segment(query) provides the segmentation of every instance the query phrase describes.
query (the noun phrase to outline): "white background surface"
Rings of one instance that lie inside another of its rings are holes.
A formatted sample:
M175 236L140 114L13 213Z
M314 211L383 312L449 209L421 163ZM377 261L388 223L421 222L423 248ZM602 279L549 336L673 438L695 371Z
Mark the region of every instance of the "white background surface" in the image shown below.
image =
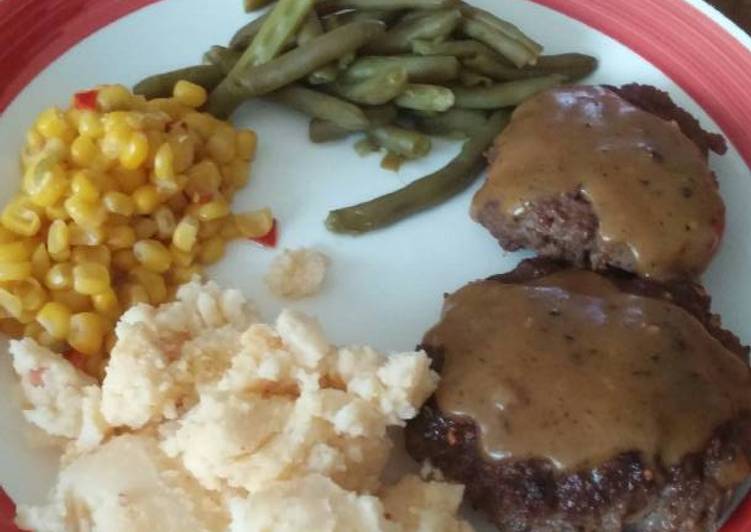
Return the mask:
M270 206L280 221L280 247L314 246L326 252L333 260L329 278L320 296L291 306L316 314L336 343L368 343L386 351L412 349L439 314L443 293L452 291L469 281L511 269L522 255L503 253L492 238L467 216L469 201L476 187L445 205L386 230L355 238L332 235L322 225L328 210L358 202L392 190L445 164L459 147L436 140L432 157L405 165L397 175L380 169L378 155L360 159L352 149L352 139L329 145L311 145L307 140L307 120L302 116L259 100L246 105L235 117L236 124L256 129L261 141L249 186L237 197L235 208L239 210ZM72 92L101 83L118 82L130 85L148 74L198 63L204 50L213 44L225 44L236 29L250 18L242 12L240 0L165 0L141 10L105 28L80 43L43 72L18 97L0 118L0 173L3 177L0 200L7 199L20 181L18 157L26 131L39 111L52 104L65 106ZM502 14L545 45L547 53L578 51L598 56L602 65L591 81L617 84L635 81L651 84L670 91L676 101L694 113L708 129L717 129L702 110L659 71L623 46L573 20L525 0L507 0ZM746 277L751 268L751 245L747 232L751 219L747 204L751 189L748 170L733 149L723 158L712 157L728 207L726 242L704 279L727 326L738 333L746 343L751 342L751 326L748 317L751 289ZM50 484L57 460L55 454L28 447L18 407L11 390L14 382L8 356L0 356L0 389L6 391L0 405L0 483L17 502L41 502ZM271 296L261 279L274 252L237 242L210 276L227 286L238 287L253 300L270 320L284 304ZM475 4L493 11L496 0L473 0ZM746 43L749 39L727 21L721 21ZM714 10L695 0L689 0L710 14Z

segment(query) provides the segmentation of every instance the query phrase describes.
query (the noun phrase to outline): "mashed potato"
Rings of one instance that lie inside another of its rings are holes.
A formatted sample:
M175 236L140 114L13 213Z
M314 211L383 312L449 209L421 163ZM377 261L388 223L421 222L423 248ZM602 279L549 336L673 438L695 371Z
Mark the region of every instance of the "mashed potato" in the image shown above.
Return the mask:
M329 260L327 256L316 250L305 248L291 250L285 250L274 259L265 278L266 283L271 291L280 298L299 299L314 295L319 292L324 281L329 264Z
M404 424L434 390L437 379L424 352L385 355L366 347L336 347L330 344L315 320L297 312L283 311L274 326L263 324L238 291L219 289L214 283L182 286L177 301L157 308L141 305L126 312L117 327L118 339L101 386L59 357L29 339L11 343L14 368L20 377L27 402L25 413L27 420L66 444L57 484L47 505L18 507L19 526L40 531L98 530L117 531L152 529L162 531L279 531L308 529L319 531L465 531L470 527L456 516L463 488L408 476L394 486L384 487L378 482L392 446L386 428Z

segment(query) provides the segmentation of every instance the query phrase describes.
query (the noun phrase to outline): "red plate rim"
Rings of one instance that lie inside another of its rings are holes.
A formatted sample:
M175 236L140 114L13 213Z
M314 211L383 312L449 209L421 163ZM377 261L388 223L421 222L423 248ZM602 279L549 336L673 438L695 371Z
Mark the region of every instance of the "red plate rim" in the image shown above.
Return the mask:
M611 0L532 0L576 19L621 42L660 69L695 100L716 122L750 168L751 166L751 112L751 51L714 19L684 0L631 0L614 4ZM158 0L36 0L28 2L0 2L0 44L0 69L6 81L0 89L0 113L6 109L20 92L45 68L73 46L94 32L123 17ZM725 527L722 532L751 531L751 497L743 505ZM8 532L9 512L13 509L0 504L0 532Z

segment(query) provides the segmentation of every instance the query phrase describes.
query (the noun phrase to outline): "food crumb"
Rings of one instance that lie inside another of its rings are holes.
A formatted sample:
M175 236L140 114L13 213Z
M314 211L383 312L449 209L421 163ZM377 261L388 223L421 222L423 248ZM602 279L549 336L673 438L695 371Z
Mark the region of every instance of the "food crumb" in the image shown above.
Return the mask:
M319 292L324 281L330 260L326 255L316 250L308 248L300 248L295 250L286 249L273 260L265 279L270 290L278 297L289 299L299 299L312 296Z

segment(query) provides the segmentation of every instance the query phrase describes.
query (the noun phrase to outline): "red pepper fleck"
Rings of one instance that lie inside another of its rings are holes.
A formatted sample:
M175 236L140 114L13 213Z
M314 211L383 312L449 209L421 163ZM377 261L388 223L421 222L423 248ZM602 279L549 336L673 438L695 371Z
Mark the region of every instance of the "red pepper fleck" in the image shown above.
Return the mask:
M720 532L748 532L751 528L751 497L747 496L745 500L736 509L731 517L722 528Z
M82 371L84 371L86 357L87 356L73 349L70 349L63 355L73 366Z
M28 375L30 384L35 387L40 387L44 385L44 380L43 376L47 369L43 367L41 368L36 368L31 370Z
M251 238L250 240L264 247L274 248L277 244L278 238L278 224L276 218L273 221L272 227L269 232L265 235L261 237L257 238Z
M0 486L0 531L5 532L22 532L21 529L16 526L14 521L16 512L16 508L14 503Z
M96 110L96 106L97 100L98 90L89 90L75 93L74 98L74 108L81 110Z

